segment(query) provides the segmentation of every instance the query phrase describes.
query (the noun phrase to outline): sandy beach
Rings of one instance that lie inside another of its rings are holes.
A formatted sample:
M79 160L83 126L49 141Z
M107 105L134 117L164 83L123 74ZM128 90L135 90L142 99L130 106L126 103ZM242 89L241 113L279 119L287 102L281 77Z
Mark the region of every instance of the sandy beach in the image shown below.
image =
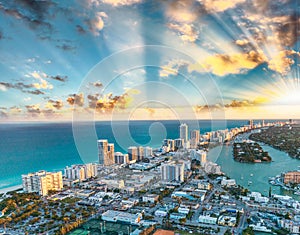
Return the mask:
M0 193L5 193L19 189L23 188L22 187L22 185L18 185L14 186L6 188L0 189Z

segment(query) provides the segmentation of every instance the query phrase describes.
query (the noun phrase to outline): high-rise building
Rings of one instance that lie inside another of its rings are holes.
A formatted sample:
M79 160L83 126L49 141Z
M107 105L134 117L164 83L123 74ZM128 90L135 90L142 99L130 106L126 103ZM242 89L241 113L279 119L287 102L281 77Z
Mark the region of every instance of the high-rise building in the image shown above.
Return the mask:
M92 177L96 177L98 174L98 164L94 163L89 163L84 165L85 169L85 176L87 179Z
M128 149L128 155L129 161L137 160L138 158L138 151L137 147L133 146L130 146Z
M150 147L145 147L144 150L144 156L147 157L151 157L152 155L152 148Z
M69 166L65 167L64 172L64 174L67 179L78 180L82 181L86 179L88 179L92 177L96 177L98 173L97 164L93 163L89 163L89 164L82 165L84 164L72 165L70 168Z
M140 146L138 148L138 159L136 160L140 161L144 158L145 154L144 156L144 147Z
M253 120L249 120L248 122L249 128L253 129L252 128L254 127L254 123Z
M110 143L105 139L101 139L103 140L98 140L98 154L99 164L102 164L106 166L111 165L114 163L114 144Z
M180 163L174 163L175 162L171 163L163 164L161 166L161 175L162 181L167 182L184 182L184 164Z
M200 141L200 131L198 130L193 130L192 132L191 130L190 137L191 148L196 148L198 144Z
M108 153L108 141L104 139L102 139L97 141L98 145L98 154L99 164L105 165L104 164L105 159L104 161L105 158L106 160Z
M179 128L180 132L180 139L183 139L185 143L186 142L188 141L188 125L186 123L182 123L184 124L181 124Z
M30 173L26 175L22 175L22 184L24 192L29 192L27 193L36 192L43 196L47 195L50 190L58 191L62 189L63 187L62 173L60 172L52 172L54 173L44 171L40 171L35 173Z
M174 140L175 148L179 149L184 147L184 143L185 143L183 139L176 139Z
M104 164L105 165L113 165L114 163L114 145L113 143L109 143L108 146L108 157Z
M167 146L169 151L174 151L175 149L175 141L172 139L164 139L163 144L163 146Z

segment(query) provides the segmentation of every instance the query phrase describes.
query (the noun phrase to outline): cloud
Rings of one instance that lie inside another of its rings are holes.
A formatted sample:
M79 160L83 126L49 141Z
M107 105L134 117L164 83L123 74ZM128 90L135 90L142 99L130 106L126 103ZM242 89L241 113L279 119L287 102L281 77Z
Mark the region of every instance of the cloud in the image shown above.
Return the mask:
M298 51L298 53L292 50L283 50L285 51L281 51L276 55L272 57L271 58L268 63L268 68L279 73L283 75L286 75L290 70L291 64L292 66L295 62L290 56L294 55L300 57L300 53Z
M176 22L187 23L192 23L197 19L199 12L198 13L198 8L194 5L198 4L192 0L174 0L176 1L167 2L166 16L171 20Z
M45 89L43 90L51 89L49 90L53 89L53 85L49 83L49 82L44 79L44 78L48 78L48 75L42 72L35 71L31 73L30 72L28 76L30 76L40 81L38 82L40 83L33 83L32 86L33 87L37 89Z
M258 52L253 50L247 53L239 53L230 55L220 54L213 55L206 57L202 63L198 64L189 65L188 69L191 73L193 71L204 72L211 72L218 76L224 76L230 74L237 74L241 73L246 70L252 69L265 62L267 59L261 51Z
M2 91L6 91L8 89L16 89L24 93L34 94L35 95L40 95L45 93L41 91L36 89L32 90L33 87L34 89L34 85L32 84L24 84L23 82L13 83L4 82L0 82L0 90Z
M18 114L22 112L22 109L16 106L11 107L9 109L9 113L13 115L14 115Z
M161 66L161 69L159 73L160 77L169 77L169 75L178 75L179 69L182 67L187 65L188 63L188 62L181 60L170 60L167 65L163 66Z
M95 81L97 82L89 83L95 87L99 88L103 87L103 84L99 81Z
M110 113L114 110L115 111L123 110L129 107L133 99L133 95L137 95L140 91L133 89L131 89L120 95L114 95L110 93L103 95L96 94L92 95L91 94L87 96L88 102L89 100L88 107L88 108L93 109L97 112L100 113Z
M66 101L70 104L68 105L76 105L80 107L82 107L84 104L84 96L81 92L80 94L75 94L69 95L69 96Z
M236 7L237 4L240 4L246 2L246 0L202 0L202 3L205 7L208 12L222 12L228 10L228 9Z
M8 118L8 115L6 111L0 110L0 118L3 119Z
M48 22L46 20L48 17L49 12L50 8L56 5L56 4L50 1L26 0L18 0L14 1L4 1L0 3L0 11L4 12L6 14L26 23L30 28L35 29L39 27L44 33L45 31L50 32L52 29L52 25Z
M33 105L29 105L25 106L27 110L27 113L32 117L38 117L41 113L40 105L39 104L35 104Z
M47 109L55 109L60 110L63 106L63 101L61 100L51 100L51 98L45 106Z
M292 46L296 43L299 38L300 34L300 26L299 28L300 22L300 18L299 14L295 13L294 13L287 18L286 21L282 22L281 23L278 27L277 30L277 36L279 41L285 46L291 47Z
M55 118L61 116L60 114L55 112L53 108L49 106L49 101L45 106L45 108L40 108L40 104L36 104L24 106L26 107L27 115L28 116L32 118L37 118L41 116L42 115L47 118Z
M86 20L85 22L88 26L90 31L94 36L98 36L100 35L100 31L104 28L104 18L107 18L107 16L105 12L96 12L94 18Z
M76 47L69 44L64 43L60 45L56 45L56 47L65 51L72 51L76 50Z
M121 6L128 6L142 2L142 0L102 0L103 3L111 5L116 7Z
M220 104L202 105L198 105L194 107L194 110L199 113L204 112L210 112L227 109L235 109L244 108L253 107L265 104L268 101L264 98L257 98L253 100L232 100L231 102L224 105Z
M171 29L176 31L179 32L180 36L180 37L183 41L194 42L196 41L198 37L198 33L196 29L194 28L192 24L182 23L181 24L175 23L169 23L167 26Z
M248 43L250 42L246 39L239 39L241 40L237 40L235 41L236 45L243 46L250 44Z
M4 83L0 83L0 91L7 91L7 87Z
M66 76L57 75L55 76L48 76L48 78L50 78L54 80L56 80L62 82L66 82L68 77Z

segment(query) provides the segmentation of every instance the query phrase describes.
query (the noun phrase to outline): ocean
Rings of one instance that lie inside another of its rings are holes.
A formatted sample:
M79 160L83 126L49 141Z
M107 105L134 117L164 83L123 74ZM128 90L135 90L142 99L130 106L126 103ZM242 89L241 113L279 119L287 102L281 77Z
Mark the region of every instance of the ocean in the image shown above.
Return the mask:
M115 144L115 152L118 151L125 153L128 147L133 144L156 148L160 146L164 138L178 138L179 134L179 124L186 122L189 126L189 130L200 129L201 134L213 130L238 127L248 124L248 120L240 120L214 121L208 120L190 121L167 120L169 121L116 121L112 122L108 121L104 121L93 123L76 123L75 139L72 127L72 123L18 123L0 124L0 181L0 189L8 188L22 183L21 175L41 170L54 171L62 170L67 165L91 162L97 162L97 150L96 139L108 139L108 141ZM92 129L96 132L96 137L91 135L84 130Z

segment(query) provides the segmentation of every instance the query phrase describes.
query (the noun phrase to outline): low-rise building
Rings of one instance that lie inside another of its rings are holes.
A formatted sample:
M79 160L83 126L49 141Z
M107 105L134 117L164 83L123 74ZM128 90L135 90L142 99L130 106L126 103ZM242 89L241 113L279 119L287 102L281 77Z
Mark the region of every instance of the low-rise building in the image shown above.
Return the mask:
M221 186L231 187L236 186L236 180L234 179L222 179L221 184Z
M168 213L167 209L165 208L158 208L160 209L156 210L154 214L156 215L154 216L165 217L166 217Z
M145 195L142 197L142 201L144 202L155 203L158 201L159 197L158 195L154 194L147 194L149 195Z
M186 218L186 214L178 213L171 213L170 215L170 219L176 219L177 220Z
M182 214L188 214L190 211L191 210L187 207L181 206L178 208L178 212Z
M125 212L110 210L109 210L105 212L101 215L102 220L110 222L121 222L131 224L139 224L142 218L142 214L141 213L133 214Z
M211 224L216 224L217 222L217 218L208 216L200 215L198 219L199 224L200 223Z

